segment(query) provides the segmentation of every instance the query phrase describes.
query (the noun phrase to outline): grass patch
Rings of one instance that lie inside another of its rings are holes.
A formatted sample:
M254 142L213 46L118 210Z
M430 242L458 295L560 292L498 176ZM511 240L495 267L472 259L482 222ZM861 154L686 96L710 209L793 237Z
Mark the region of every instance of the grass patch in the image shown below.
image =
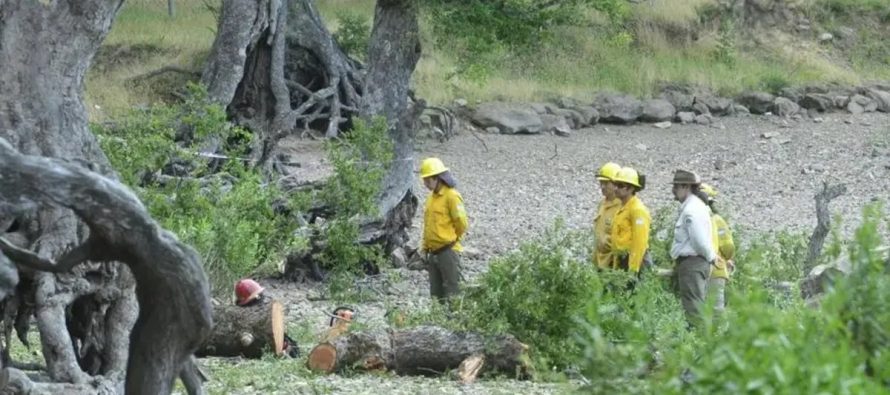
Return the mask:
M630 6L627 28L616 28L608 14L588 9L576 16L583 21L574 27L552 27L549 43L531 51L517 51L495 45L480 55L474 55L461 43L438 40L434 33L435 22L427 11L421 19L423 54L412 81L418 93L432 103L447 103L454 99L530 101L553 96L565 96L588 99L601 90L617 90L645 96L661 81L689 82L709 86L722 93L731 94L748 89L772 89L777 83L792 85L821 81L855 83L867 79L890 78L890 50L878 34L863 33L856 46L841 63L848 63L852 70L817 51L795 48L729 45L716 32L700 31L692 40L687 33L695 30L699 13L714 6L714 0L656 0ZM185 76L169 75L149 83L135 84L127 81L132 77L170 65L198 71L212 44L216 25L214 16L203 0L177 0L177 16L169 18L164 2L143 0L125 3L87 79L87 101L92 121L99 121L122 114L129 108L164 100L168 91L184 84ZM372 20L375 0L326 0L317 2L318 9L333 33L338 31L344 15ZM810 7L828 12L835 18L862 12L877 12L890 6L883 0L811 0ZM218 0L210 0L209 5L218 5Z

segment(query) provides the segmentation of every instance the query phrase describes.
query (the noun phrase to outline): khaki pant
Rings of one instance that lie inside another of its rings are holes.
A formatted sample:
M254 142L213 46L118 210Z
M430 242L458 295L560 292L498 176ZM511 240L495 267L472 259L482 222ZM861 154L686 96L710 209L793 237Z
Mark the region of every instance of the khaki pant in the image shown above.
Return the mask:
M429 274L430 294L440 302L444 303L449 299L459 293L459 284L461 276L460 269L460 262L458 254L452 248L448 248L438 253L429 255L427 261L427 269Z
M687 321L691 326L700 326L702 317L702 309L705 299L707 291L708 279L710 275L710 263L703 258L698 256L692 256L690 257L680 257L677 262L675 270L675 275L676 289L685 313Z
M708 288L709 296L712 300L713 298L715 312L722 313L725 309L725 292L726 278L709 278Z

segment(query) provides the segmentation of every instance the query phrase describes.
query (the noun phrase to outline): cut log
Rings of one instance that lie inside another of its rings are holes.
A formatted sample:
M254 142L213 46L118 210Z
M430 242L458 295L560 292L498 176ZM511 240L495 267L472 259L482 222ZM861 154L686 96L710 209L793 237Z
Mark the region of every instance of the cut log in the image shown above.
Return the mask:
M381 332L366 331L349 333L316 347L310 354L307 364L313 371L336 372L349 368L357 370L375 370L384 368L401 375L440 375L457 368L469 359L464 369L468 377L487 372L497 372L520 378L529 378L533 372L527 352L529 348L512 336L487 336L471 332L456 332L441 327L426 326L409 329ZM482 360L476 361L473 356L478 356Z
M209 338L195 354L200 357L213 356L230 357L241 356L247 358L260 358L265 352L270 350L280 357L284 351L284 317L282 304L277 300L246 307L230 305L214 307L213 316L215 324Z
M463 361L458 369L458 376L462 384L471 384L475 381L484 365L484 355L480 354L474 354Z

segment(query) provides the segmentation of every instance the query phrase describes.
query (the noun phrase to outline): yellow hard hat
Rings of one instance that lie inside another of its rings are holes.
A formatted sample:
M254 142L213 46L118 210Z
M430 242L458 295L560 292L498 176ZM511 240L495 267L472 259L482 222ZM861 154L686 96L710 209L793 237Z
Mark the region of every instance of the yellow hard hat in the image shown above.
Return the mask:
M718 194L717 190L710 185L703 182L700 186L700 190L706 194L710 200L715 200L715 199Z
M617 172L615 176L612 180L617 183L623 183L632 185L639 188L641 187L639 176L638 172L632 168L628 167L623 167Z
M446 172L448 170L440 159L433 157L422 160L420 168L420 174L421 178L425 178L437 175Z
M608 162L601 167L598 172L596 178L600 181L613 181L616 175L621 168L620 165L613 162Z

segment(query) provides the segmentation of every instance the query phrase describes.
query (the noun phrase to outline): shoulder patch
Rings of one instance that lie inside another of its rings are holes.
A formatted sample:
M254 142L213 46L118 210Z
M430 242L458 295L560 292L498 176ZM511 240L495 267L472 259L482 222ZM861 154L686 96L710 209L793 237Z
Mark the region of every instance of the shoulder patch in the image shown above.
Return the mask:
M644 225L645 223L644 219L643 218L639 218L635 220L635 224L638 225Z

